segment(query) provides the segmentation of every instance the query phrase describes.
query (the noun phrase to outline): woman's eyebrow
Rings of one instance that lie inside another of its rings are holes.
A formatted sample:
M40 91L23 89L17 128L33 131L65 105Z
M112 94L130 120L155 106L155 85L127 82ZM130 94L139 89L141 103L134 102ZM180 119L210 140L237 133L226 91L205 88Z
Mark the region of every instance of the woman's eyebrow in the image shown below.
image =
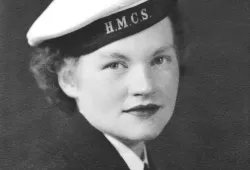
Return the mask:
M122 54L115 52L116 53L112 53L108 55L105 55L106 57L110 57L116 59L120 59L128 61L130 60L128 57Z
M153 54L153 56L156 56L165 52L166 51L171 50L169 49L174 49L174 45L169 45L171 46L164 46L157 49Z
M130 59L126 56L120 53L116 52L113 53L105 55L102 55L106 58L108 58L121 59L126 61L130 61ZM157 49L153 54L153 56L156 56L165 52L166 51L171 50L169 49L174 49L174 45L171 45L167 46L163 46Z

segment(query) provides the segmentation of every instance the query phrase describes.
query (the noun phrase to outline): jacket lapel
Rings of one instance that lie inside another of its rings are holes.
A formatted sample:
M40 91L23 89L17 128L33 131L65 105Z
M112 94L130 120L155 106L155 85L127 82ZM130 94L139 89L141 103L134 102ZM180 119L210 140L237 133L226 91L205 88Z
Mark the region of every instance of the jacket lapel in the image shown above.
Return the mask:
M157 168L156 168L151 156L151 155L148 149L147 148L147 153L148 161L150 168L150 170L157 170Z
M60 154L66 164L66 169L72 169L101 170L130 170L126 164L117 151L101 132L92 127L86 119L79 113L77 113L70 119L68 123L71 128L62 138L62 143L60 147Z

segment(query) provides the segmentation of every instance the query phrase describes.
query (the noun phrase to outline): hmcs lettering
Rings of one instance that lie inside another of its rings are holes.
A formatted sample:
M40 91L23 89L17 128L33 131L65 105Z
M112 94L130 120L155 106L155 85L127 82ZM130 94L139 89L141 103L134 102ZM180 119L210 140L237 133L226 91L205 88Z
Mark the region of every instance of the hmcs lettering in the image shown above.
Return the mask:
M128 15L125 15L110 21L104 23L105 25L106 30L106 34L108 34L124 29L132 26L145 21L149 19L150 17L146 8L144 8L140 10L142 11L136 12L134 12Z

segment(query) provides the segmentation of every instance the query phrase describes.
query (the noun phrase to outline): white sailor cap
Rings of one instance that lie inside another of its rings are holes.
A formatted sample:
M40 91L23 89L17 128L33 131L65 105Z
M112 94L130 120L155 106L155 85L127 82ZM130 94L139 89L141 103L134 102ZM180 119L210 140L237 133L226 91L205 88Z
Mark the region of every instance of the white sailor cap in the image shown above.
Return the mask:
M172 7L176 4L176 0L54 0L38 18L31 27L27 34L28 43L32 46L37 46L45 41L56 39L63 36L62 41L76 40L77 42L82 41L85 47L91 50L97 49L106 44L141 31L155 24L167 16L171 11Z

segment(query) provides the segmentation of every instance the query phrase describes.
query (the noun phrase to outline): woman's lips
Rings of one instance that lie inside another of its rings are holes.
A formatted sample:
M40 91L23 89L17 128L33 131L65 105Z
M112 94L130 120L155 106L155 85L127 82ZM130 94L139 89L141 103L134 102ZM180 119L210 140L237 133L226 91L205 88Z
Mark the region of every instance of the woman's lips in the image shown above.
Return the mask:
M161 106L154 104L150 104L146 105L139 105L126 110L123 110L123 112L138 116L143 117L148 117L154 114L158 111Z

